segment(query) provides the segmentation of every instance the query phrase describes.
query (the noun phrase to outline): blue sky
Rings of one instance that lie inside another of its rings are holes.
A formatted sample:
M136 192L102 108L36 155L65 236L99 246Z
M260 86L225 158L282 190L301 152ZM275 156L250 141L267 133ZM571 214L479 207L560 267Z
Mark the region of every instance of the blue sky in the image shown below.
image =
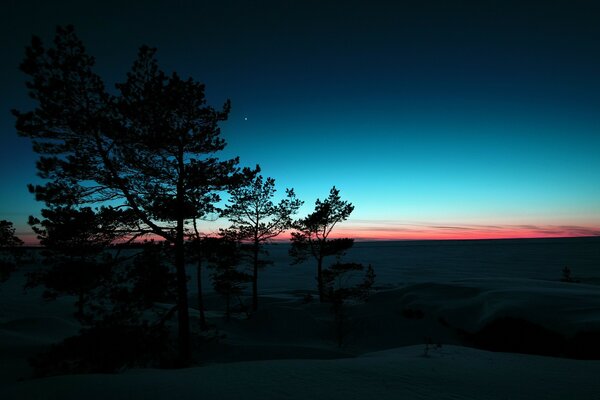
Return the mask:
M97 70L109 84L122 80L141 43L159 47L157 56L163 68L206 82L208 100L215 106L230 98L233 106L229 121L223 124L223 134L229 144L223 156L240 156L243 165L261 164L264 174L275 177L280 188L293 187L306 203L301 213L309 212L316 197L325 197L333 184L357 207L350 220L340 227L340 233L365 238L447 238L600 235L600 26L600 6L581 1L427 2L332 2L274 1L155 2L145 6L107 2L10 2L1 23L2 50L0 116L2 187L0 198L0 219L11 219L24 234L26 217L40 209L24 187L35 179L35 157L27 140L16 137L10 108L31 109L18 64L33 33L50 42L55 25L73 23L89 52L97 57Z

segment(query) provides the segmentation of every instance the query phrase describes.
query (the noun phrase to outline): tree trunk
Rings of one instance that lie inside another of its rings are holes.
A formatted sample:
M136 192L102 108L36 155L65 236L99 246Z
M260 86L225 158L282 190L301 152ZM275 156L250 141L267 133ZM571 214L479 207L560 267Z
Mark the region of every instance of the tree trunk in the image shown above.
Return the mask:
M185 210L184 187L184 177L185 171L184 158L183 137L179 146L177 159L179 176L177 181L176 202L176 215L177 223L176 227L175 256L175 263L177 282L177 295L179 339L179 354L182 363L188 363L191 357L190 327L187 292L187 278L185 268L184 239L184 218Z
M344 337L344 320L345 318L343 306L343 300L338 298L334 298L333 301L334 318L336 325L336 331L337 337L338 347L342 348Z
M202 259L200 254L199 256L197 266L197 277L198 299L198 307L200 318L200 329L204 331L207 329L207 325L205 315L203 298L202 281Z
M320 302L323 303L324 301L323 285L322 278L322 268L323 256L320 255L318 259L317 272L318 289Z
M190 358L190 328L187 293L187 278L185 268L183 228L183 220L181 217L177 223L177 233L175 247L175 262L177 281L177 304L178 308L179 348L179 354L182 362L188 362Z
M255 240L253 247L253 277L252 286L253 290L252 297L253 295L252 307L253 311L256 311L258 307L258 289L257 285L258 277L258 265L259 245L258 241Z
M80 287L79 292L78 306L77 317L80 321L81 320L83 319L84 309L84 289Z
M226 314L225 312L226 317L226 321L229 322L230 320L230 297L231 297L229 293L227 293L226 298Z

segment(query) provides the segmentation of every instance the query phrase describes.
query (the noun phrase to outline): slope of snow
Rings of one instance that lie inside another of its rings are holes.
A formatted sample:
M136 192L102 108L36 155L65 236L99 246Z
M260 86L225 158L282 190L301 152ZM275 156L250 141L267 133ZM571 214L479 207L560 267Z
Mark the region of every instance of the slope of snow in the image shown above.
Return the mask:
M56 377L12 384L0 391L0 399L42 399L46 400L91 399L233 399L351 399L478 399L597 399L600 392L600 361L581 361L488 352L466 348L449 346L430 352L429 358L423 355L423 346L413 346L362 355L361 357L332 360L289 360L219 364L180 370L132 370L116 375L84 375Z
M591 285L521 279L471 279L442 283L427 283L412 285L397 291L401 305L407 308L421 309L442 317L451 325L470 332L476 332L493 320L503 317L519 318L535 323L562 334L569 335L583 331L600 331L600 286Z

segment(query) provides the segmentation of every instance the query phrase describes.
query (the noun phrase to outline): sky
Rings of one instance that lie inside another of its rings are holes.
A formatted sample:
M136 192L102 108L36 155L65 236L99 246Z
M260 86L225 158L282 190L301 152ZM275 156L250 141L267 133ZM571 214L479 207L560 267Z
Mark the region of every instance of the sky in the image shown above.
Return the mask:
M157 47L160 67L205 83L208 102L216 107L230 98L233 110L221 129L228 145L221 157L240 156L242 166L260 164L264 175L275 178L280 193L291 186L305 203L299 217L311 211L316 198L325 198L333 185L340 189L342 197L356 206L350 219L338 227L337 234L362 239L463 239L600 235L600 3L589 1L319 1L311 0L134 2L130 1L7 1L0 16L1 67L0 80L0 219L13 220L19 234L27 240L33 237L26 223L28 215L38 215L41 207L26 190L26 183L38 182L30 140L17 137L10 109L29 110L34 107L25 90L25 76L17 69L33 34L50 43L57 25L73 24L89 53L97 58L96 70L109 85L123 80L141 44ZM206 225L209 231L226 221Z

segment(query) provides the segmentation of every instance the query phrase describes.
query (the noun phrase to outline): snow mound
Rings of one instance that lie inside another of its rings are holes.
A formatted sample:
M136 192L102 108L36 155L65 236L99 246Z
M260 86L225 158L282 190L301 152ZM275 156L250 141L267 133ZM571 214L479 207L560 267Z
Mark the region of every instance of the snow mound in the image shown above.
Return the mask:
M591 285L520 279L473 279L446 283L427 283L414 285L395 291L400 307L407 309L419 309L443 319L451 326L470 332L477 332L492 321L506 317L521 319L534 323L561 334L571 336L578 332L593 331L600 331L600 286Z

